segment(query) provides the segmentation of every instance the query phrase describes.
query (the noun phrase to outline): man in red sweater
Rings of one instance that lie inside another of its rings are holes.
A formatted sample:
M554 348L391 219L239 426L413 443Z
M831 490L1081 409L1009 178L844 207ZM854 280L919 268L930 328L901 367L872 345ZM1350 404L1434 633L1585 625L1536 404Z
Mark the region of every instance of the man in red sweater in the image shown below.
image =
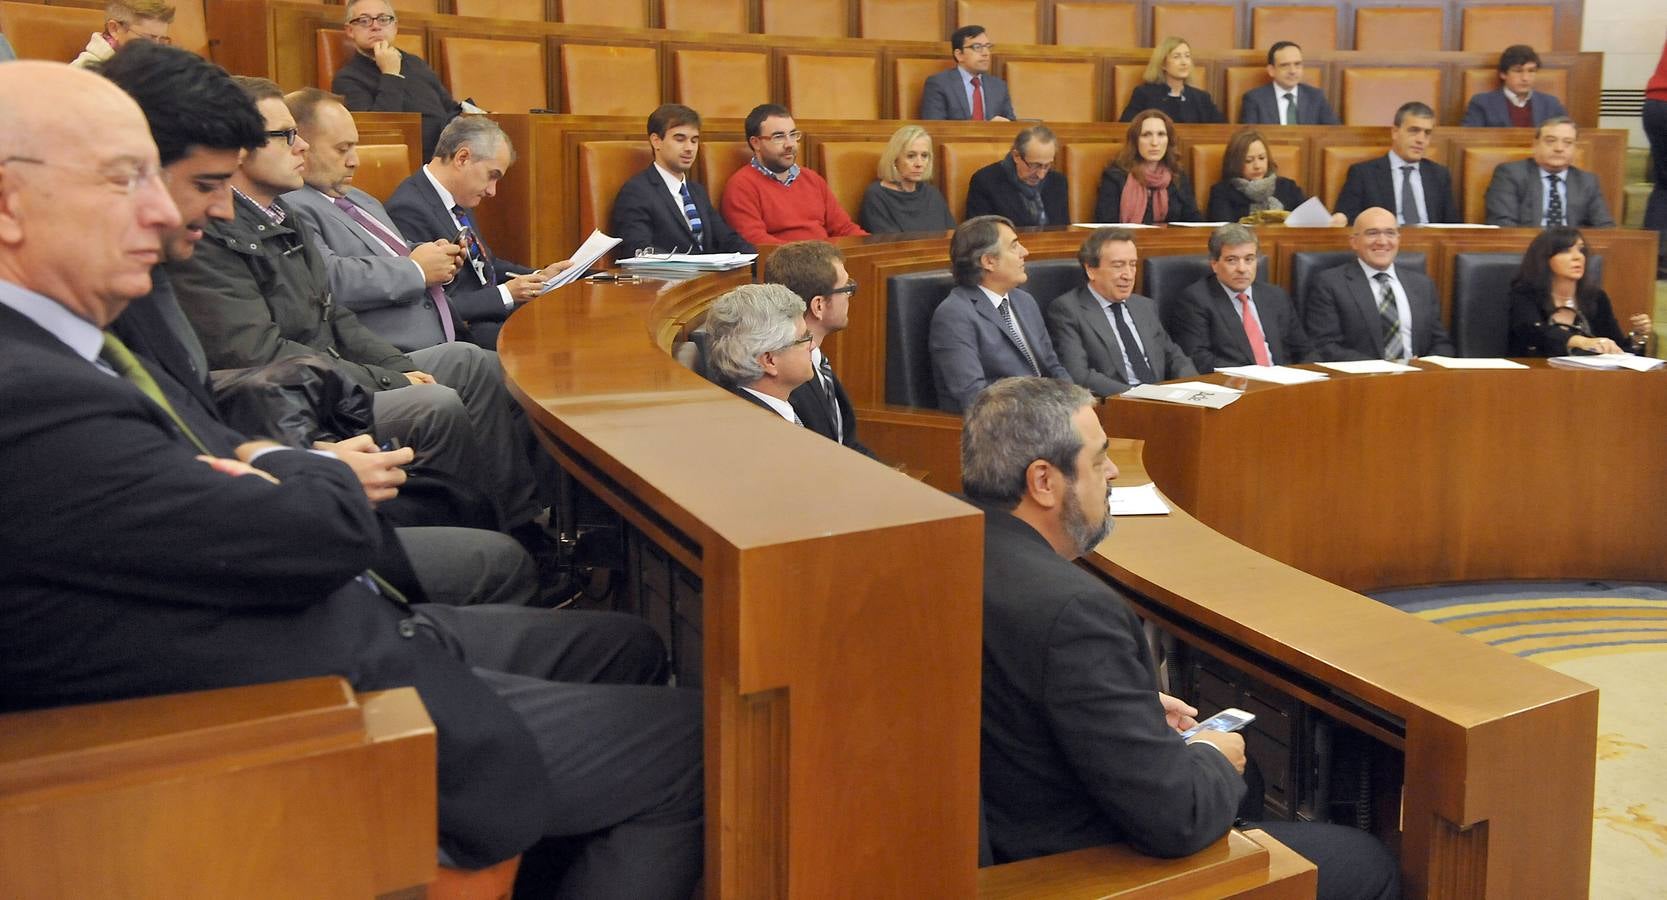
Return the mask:
M788 109L773 103L754 107L745 121L753 158L727 181L721 203L722 216L744 239L756 246L866 234L841 207L820 175L795 163L801 136Z

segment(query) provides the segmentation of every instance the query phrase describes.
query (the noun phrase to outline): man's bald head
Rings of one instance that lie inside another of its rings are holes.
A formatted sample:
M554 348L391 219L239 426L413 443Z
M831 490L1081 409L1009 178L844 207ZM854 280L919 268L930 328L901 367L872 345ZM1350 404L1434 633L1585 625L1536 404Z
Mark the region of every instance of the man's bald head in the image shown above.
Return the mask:
M1395 213L1381 207L1372 207L1361 212L1354 221L1349 243L1361 261L1378 270L1387 270L1397 259L1399 244L1399 233Z
M141 110L125 93L105 79L84 70L44 61L18 60L0 67L0 151L0 157L18 155L38 156L43 151L67 149L64 140L74 137L78 146L93 144L100 129L87 127L89 123L105 123L107 117L125 118L147 130Z

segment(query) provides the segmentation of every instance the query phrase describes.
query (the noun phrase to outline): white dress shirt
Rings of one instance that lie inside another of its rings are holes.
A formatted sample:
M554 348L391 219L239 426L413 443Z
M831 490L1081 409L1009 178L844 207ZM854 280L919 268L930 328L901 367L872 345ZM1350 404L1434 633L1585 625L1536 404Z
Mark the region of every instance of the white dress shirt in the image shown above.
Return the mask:
M461 232L463 225L451 210L457 205L455 198L433 175L428 165L423 165L422 171L436 191L447 214L457 230ZM498 289L506 309L514 310L515 303L507 285L499 284ZM486 281L484 261L469 260L475 268L477 276L482 282ZM478 233L475 238L480 239Z
M750 387L742 386L741 389L758 398L789 422L802 427L802 423L798 418L790 403L754 389Z
M1430 223L1427 204L1421 178L1421 165L1404 160L1392 150L1388 154L1391 172L1392 190L1395 200L1398 224L1405 224L1404 211L1400 209L1402 198L1402 185L1405 176L1403 170L1406 165L1415 166L1411 175L1413 191L1419 214L1419 224Z

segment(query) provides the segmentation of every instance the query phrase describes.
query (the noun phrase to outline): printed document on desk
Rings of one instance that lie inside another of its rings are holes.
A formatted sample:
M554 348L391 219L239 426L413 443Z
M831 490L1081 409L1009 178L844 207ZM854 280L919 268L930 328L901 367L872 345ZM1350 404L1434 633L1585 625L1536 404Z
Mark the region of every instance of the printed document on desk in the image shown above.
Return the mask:
M1166 515L1170 514L1170 509L1162 499L1152 482L1143 485L1128 487L1113 487L1108 498L1109 512L1114 516Z
M545 283L540 292L540 296L574 281L583 276L594 263L619 243L621 239L604 234L598 230L594 230L591 234L569 259L572 265Z
M1243 394L1240 390L1222 385L1199 382L1180 382L1165 384L1144 384L1135 386L1119 396L1136 399L1152 400L1219 409L1237 400Z
M1662 366L1666 361L1624 353L1618 354L1602 354L1583 356L1570 356L1550 358L1547 363L1553 367L1567 369L1614 370L1651 371Z
M618 265L636 274L653 275L724 271L746 267L758 258L756 253L729 253L701 254L667 253L641 256L618 260Z
M1420 371L1418 368L1400 363L1384 360L1354 360L1350 361L1317 362L1321 367L1348 374L1388 374Z
M1528 369L1526 365L1502 358L1458 358L1438 355L1419 357L1420 361L1427 362L1443 368L1454 369Z
M1218 367L1217 372L1243 377L1252 380L1288 385L1300 384L1329 379L1327 374L1284 366L1267 366L1251 365L1247 366Z

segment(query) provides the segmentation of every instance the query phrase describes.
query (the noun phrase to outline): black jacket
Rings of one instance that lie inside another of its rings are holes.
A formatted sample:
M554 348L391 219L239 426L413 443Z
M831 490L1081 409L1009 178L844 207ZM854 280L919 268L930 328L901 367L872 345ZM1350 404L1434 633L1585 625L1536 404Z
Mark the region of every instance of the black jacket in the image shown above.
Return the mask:
M820 377L815 375L808 381L791 392L789 401L805 427L872 458L874 454L856 438L856 417L850 400L836 373L833 378L833 398L838 407L843 427L839 433L835 433L834 422L828 406L828 394L823 388Z
M1250 199L1229 181L1223 180L1212 186L1208 200L1206 217L1203 221L1217 221L1236 222L1250 213ZM1278 175L1275 182L1274 197L1280 201L1286 211L1291 211L1308 199L1302 188L1290 179Z
M616 258L630 258L639 249L653 247L663 252L675 251L687 252L694 242L684 211L672 197L655 166L651 165L621 186L612 211L608 232L622 241L614 250ZM690 179L686 181L703 229L703 240L698 252L713 253L753 253L756 249L732 229L713 206L704 185Z
M1205 124L1210 123L1226 123L1225 118L1208 92L1189 85L1184 86L1180 98L1171 98L1167 83L1156 83L1146 82L1136 86L1119 118L1120 122L1131 122L1138 113L1148 109L1158 109L1165 112L1177 123Z
M530 274L534 269L493 256L484 234L477 232L475 236L486 259L484 279L467 260L445 289L449 303L456 312L469 322L501 322L512 312L504 303L498 285L516 275ZM419 169L400 183L385 205L385 210L408 242L419 243L441 239L456 240L459 234L450 211L445 207L423 170Z
M1098 191L1095 212L1095 221L1103 223L1121 223L1120 201L1129 173L1114 163L1107 166L1103 172ZM1168 214L1163 222L1192 222L1201 221L1192 184L1186 174L1175 172L1167 189L1169 200ZM1147 212L1142 221L1134 224L1164 224L1151 221L1151 208L1148 204Z
M1351 223L1365 209L1379 207L1395 212L1402 179L1399 173L1391 173L1389 156L1385 156L1353 164L1348 170L1344 184L1338 196L1335 211L1343 213ZM1447 168L1426 158L1419 163L1418 175L1424 192L1427 222L1442 223L1458 223L1463 221L1453 195L1451 174Z
M356 111L414 112L421 114L423 161L431 158L440 133L453 118L461 113L461 106L450 94L432 69L422 59L401 50L401 76L383 75L372 59L356 52L332 79L332 91L343 96L348 109Z
M1004 216L1020 227L1041 225L1028 211L1019 189L1014 162L1010 155L975 172L970 180L966 200L965 219L992 214ZM1048 226L1070 225L1067 177L1058 171L1050 171L1038 185Z

